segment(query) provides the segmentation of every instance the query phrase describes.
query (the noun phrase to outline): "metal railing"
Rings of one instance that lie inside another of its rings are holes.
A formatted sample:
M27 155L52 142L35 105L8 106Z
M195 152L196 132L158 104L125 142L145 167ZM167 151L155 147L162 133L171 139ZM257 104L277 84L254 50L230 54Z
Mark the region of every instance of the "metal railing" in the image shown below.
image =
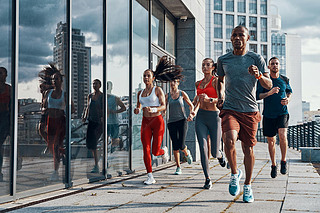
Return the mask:
M288 142L288 146L295 149L299 150L299 147L320 147L320 123L315 121L310 121L312 122L307 122L302 124L291 126L288 127L287 136ZM263 135L263 129L259 128L256 136L258 141L267 143L267 139ZM277 144L279 144L279 139L277 134Z

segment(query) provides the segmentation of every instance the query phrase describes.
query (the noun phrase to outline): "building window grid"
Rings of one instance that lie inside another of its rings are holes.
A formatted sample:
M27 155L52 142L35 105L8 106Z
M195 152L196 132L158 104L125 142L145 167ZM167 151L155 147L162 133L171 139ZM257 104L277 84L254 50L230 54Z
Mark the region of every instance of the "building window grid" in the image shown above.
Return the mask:
M214 38L222 38L222 14L219 14L215 13L214 16Z
M228 15L227 13L226 18L226 38L230 38L232 33L232 31L234 27L234 15Z
M263 15L267 15L267 0L260 0L260 14Z
M257 17L254 17L250 16L249 19L249 29L250 39L254 41L257 41Z
M252 14L257 14L257 0L249 0L249 13Z
M230 12L234 12L234 0L226 0L226 11Z
M223 5L222 4L222 0L214 0L214 10L222 11Z
M246 0L238 0L237 5L239 14L240 13L246 13Z
M263 42L267 42L267 18L262 18L260 19L261 33L261 41Z

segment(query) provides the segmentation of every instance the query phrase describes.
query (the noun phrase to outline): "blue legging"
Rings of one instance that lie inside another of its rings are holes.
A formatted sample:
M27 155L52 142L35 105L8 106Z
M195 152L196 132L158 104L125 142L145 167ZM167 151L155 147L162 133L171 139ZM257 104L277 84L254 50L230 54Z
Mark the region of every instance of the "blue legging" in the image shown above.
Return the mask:
M208 134L210 135L211 143L211 153L214 158L220 157L219 155L221 144L221 121L219 117L219 111L208 111L201 109L199 109L199 110L196 117L195 125L197 137L199 144L201 159L201 163L205 177L208 178L209 176L209 168L208 149L207 138Z

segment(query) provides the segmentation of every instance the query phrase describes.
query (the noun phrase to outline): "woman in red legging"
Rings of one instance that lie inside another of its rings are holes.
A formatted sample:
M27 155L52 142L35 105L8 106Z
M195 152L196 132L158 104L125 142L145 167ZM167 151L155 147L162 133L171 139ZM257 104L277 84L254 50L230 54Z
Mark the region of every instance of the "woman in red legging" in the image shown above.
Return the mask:
M138 114L142 107L143 115L141 130L141 139L143 147L143 154L144 162L147 172L147 180L143 183L148 185L152 184L156 182L152 174L152 160L150 152L151 148L151 139L152 141L152 154L155 156L162 156L164 162L166 163L169 159L168 152L168 148L164 146L161 150L161 145L165 129L165 125L161 112L166 109L165 96L163 91L159 86L154 85L154 81L157 80L163 82L171 81L180 78L182 70L180 66L173 65L168 61L166 57L162 57L159 62L155 71L153 71L150 69L145 70L143 74L143 81L145 84L145 89L138 92L137 101L137 105L133 113Z

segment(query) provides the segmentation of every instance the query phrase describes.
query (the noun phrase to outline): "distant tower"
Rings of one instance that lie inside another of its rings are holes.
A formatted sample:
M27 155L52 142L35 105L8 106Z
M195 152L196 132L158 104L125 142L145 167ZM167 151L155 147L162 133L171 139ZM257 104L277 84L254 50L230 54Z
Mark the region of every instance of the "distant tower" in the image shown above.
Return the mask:
M72 92L71 90L72 99L74 102L76 113L75 118L80 118L87 103L87 96L90 92L91 72L91 47L85 47L85 36L82 35L80 29L72 29ZM63 74L65 74L66 66L67 33L67 24L60 22L57 25L56 34L54 39L53 58L59 69L61 69Z

